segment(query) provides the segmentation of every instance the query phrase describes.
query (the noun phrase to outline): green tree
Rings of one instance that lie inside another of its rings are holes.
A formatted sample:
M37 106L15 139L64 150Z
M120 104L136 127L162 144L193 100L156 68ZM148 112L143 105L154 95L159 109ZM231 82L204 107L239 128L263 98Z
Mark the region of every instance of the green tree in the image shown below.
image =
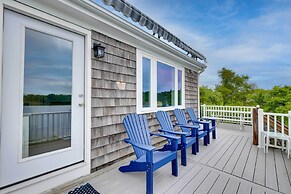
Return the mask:
M266 103L262 107L266 112L285 113L286 113L291 110L291 86L274 86L273 89L268 92Z
M223 98L220 92L214 90L209 88L206 86L202 86L199 88L200 92L200 102L201 104L214 105L223 105Z
M223 98L223 105L247 105L251 103L248 100L247 95L252 92L253 92L256 87L256 85L252 83L249 83L249 81L250 77L246 75L239 75L235 73L235 72L231 70L226 68L222 68L218 73L221 80L220 84L216 86L215 91L220 92Z

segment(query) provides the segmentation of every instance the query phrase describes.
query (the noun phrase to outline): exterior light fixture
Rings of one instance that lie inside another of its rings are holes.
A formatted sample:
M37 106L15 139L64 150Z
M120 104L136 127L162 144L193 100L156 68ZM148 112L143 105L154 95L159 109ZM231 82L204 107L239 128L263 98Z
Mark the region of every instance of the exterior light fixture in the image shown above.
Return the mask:
M98 44L94 43L93 46L94 53L94 57L101 58L103 58L105 55L105 47L101 46L101 44Z

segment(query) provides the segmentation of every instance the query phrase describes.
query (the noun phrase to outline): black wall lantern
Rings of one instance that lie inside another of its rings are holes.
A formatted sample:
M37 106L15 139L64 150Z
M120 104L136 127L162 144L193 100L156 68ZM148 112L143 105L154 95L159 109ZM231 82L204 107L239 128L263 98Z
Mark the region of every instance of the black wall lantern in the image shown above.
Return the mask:
M101 46L101 44L98 44L94 43L93 46L94 53L94 57L101 58L103 58L105 54L105 47Z

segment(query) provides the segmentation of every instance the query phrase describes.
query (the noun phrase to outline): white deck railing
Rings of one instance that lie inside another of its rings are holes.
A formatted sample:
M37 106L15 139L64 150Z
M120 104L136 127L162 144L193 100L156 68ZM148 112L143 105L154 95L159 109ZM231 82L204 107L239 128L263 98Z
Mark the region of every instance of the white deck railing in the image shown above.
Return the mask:
M41 142L48 141L56 139L70 137L71 135L71 112L69 111L62 111L60 112L54 112L34 113L30 113L24 114L24 130L27 141L31 143Z
M262 147L261 133L264 131L269 132L273 132L275 133L288 135L291 139L291 111L288 112L288 114L274 113L263 112L263 109L258 109L258 122L259 136L258 134L259 142L259 146ZM269 146L272 147L280 148L284 145L278 145L277 140L277 138L274 138L274 142Z
M252 123L252 109L256 107L246 106L221 106L211 105L207 105L203 104L205 105L201 105L201 117L214 117L224 122L240 124L241 128L244 124L248 124L251 125Z

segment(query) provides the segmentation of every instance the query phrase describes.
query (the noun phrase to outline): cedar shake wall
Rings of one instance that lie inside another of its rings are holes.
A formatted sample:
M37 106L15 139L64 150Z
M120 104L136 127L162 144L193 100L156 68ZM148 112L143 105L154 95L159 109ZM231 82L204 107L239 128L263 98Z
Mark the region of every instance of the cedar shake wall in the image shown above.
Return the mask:
M109 165L133 154L133 150L131 146L123 142L123 139L127 137L125 130L122 124L122 120L127 114L136 112L136 49L131 46L102 34L92 31L92 43L101 43L102 46L105 46L105 57L102 59L95 58L92 51L92 105L91 122L92 120L91 137L91 172L98 170L103 167ZM190 70L185 69L185 86L186 106L197 107L197 73L191 73ZM150 131L157 131L159 126L154 113L146 114ZM125 90L117 89L117 82L125 82L126 84ZM157 137L152 137L153 144L157 144L164 140ZM170 110L171 118L174 119L172 111Z
M186 109L188 107L196 108L195 109L197 113L198 101L198 73L190 70L190 69L185 68L185 105Z

